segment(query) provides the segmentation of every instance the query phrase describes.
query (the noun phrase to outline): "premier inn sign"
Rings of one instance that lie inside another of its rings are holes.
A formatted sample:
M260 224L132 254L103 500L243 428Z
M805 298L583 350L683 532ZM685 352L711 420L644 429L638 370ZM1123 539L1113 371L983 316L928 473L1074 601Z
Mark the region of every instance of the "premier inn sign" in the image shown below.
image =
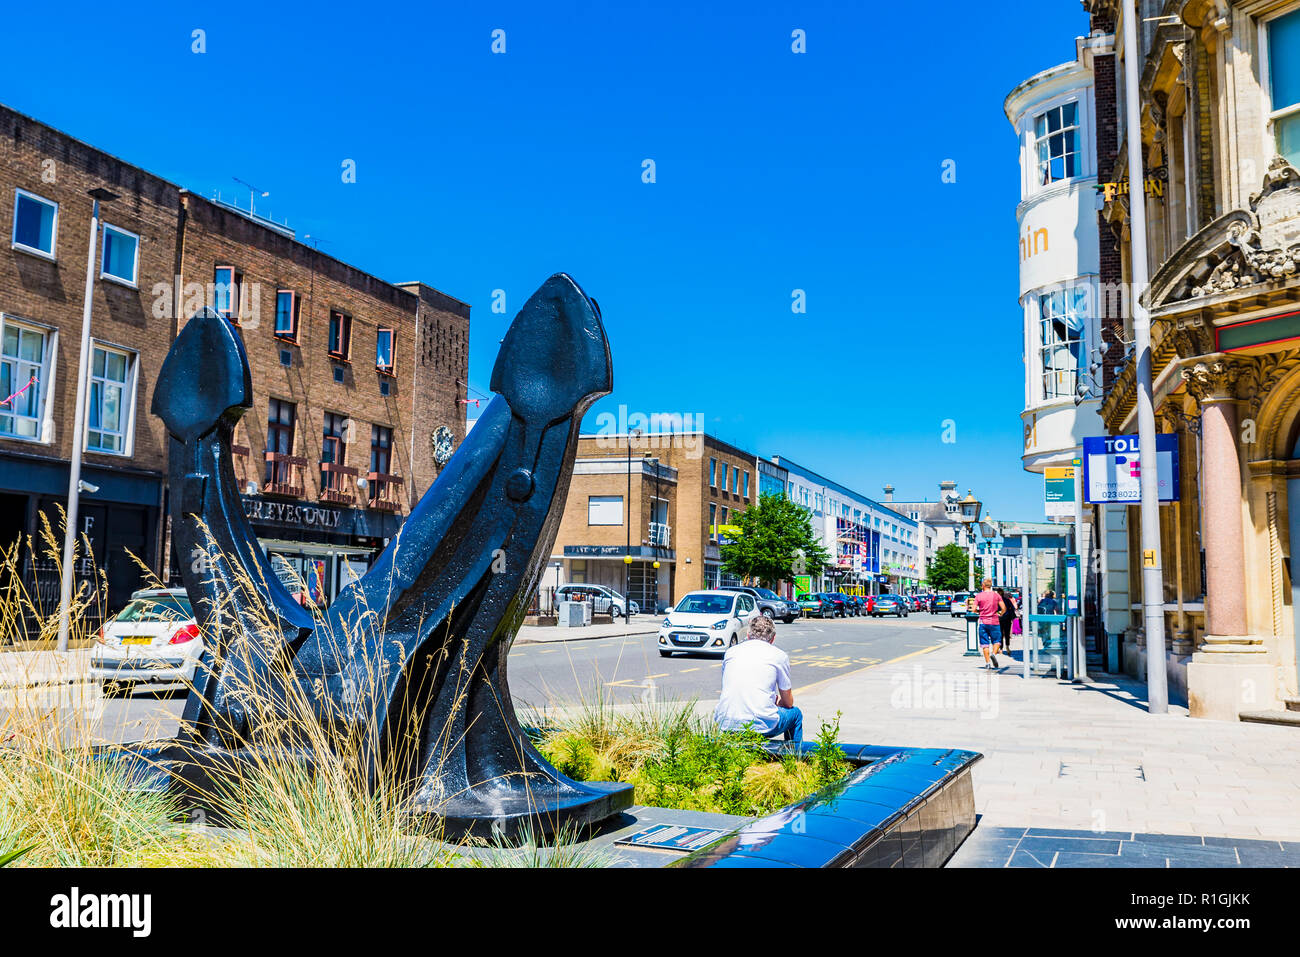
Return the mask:
M337 509L311 505L303 505L290 502L273 501L252 497L243 497L245 515L251 521L296 527L332 530L339 528L343 513Z

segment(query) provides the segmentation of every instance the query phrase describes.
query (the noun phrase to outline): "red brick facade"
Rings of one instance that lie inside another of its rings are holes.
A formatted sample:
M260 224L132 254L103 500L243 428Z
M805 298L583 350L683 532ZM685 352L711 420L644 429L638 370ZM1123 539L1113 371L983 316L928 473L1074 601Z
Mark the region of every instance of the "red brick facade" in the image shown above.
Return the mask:
M38 514L66 501L92 201L87 190L104 186L119 195L102 204L102 221L139 238L133 284L96 273L91 328L95 344L112 353L115 368L128 370L120 392L121 430L93 440L121 445L115 454L88 448L83 458L86 481L101 487L81 495L81 530L90 534L98 563L108 567L113 602L140 584L140 573L127 549L166 580L169 561L164 543L168 438L161 422L150 411L158 370L181 325L201 307L227 306L227 288L252 367L254 402L236 432L235 468L247 501L283 517L286 506L332 510L329 523L288 527L283 537L310 542L323 527L334 531L322 539L374 550L437 475L430 435L441 424L451 430L453 448L464 436L464 391L468 373L469 306L422 283L392 284L319 252L263 221L193 194L8 108L0 107L0 229L10 242L0 254L0 321L5 325L5 395L29 387L6 407L0 405L0 546L39 528ZM274 400L282 419L291 405L291 442L282 423L275 436L287 451L267 462L268 415ZM293 327L277 332L277 298L292 293ZM22 234L48 250L27 248L15 228L18 197L23 196ZM116 405L90 402L101 420L114 415ZM87 390L92 397L111 390L101 384ZM37 562L23 573L46 571Z

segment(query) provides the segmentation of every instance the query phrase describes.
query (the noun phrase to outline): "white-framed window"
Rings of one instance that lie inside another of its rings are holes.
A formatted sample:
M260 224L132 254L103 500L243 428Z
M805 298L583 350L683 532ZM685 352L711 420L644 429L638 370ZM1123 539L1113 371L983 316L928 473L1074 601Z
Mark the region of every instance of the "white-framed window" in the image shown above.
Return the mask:
M1263 25L1266 32L1266 88L1270 98L1269 120L1273 137L1273 148L1294 166L1300 166L1300 7L1265 21Z
M52 330L16 320L0 313L0 403L0 437L37 440L42 440L46 406L46 397L49 393L48 372L50 368L55 335Z
M1046 401L1061 398L1074 398L1079 384L1079 374L1085 364L1088 287L1081 285L1042 293L1036 297L1039 309L1039 350L1041 366L1042 399Z
M240 312L240 295L243 282L243 273L235 267L227 265L216 265L214 269L214 277L212 297L212 308L235 324L239 324Z
M15 190L14 218L11 242L13 248L51 259L55 259L58 219L58 203L19 188Z
M101 266L101 277L119 282L132 287L136 287L140 236L126 230L105 223L103 227Z
M1046 185L1075 177L1080 174L1081 151L1078 101L1070 101L1051 108L1036 116L1034 121L1035 149L1039 185Z
M594 526L621 526L623 522L623 496L603 496L591 495L588 500L588 524Z
M134 402L135 354L129 351L95 342L93 347L89 397L87 413L86 446L88 451L122 455L130 455L130 438Z

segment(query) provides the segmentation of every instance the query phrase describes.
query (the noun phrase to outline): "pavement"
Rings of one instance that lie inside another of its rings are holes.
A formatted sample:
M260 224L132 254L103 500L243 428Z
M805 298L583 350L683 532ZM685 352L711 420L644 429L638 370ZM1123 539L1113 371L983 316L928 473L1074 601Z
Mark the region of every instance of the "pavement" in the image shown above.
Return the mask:
M609 638L620 638L636 635L656 634L660 618L649 615L633 615L629 622L618 618L611 624L595 624L578 627L545 626L527 625L520 628L514 644L546 643L576 641Z
M1021 678L1018 653L1000 658L1000 672L986 672L958 641L910 658L833 678L796 696L805 714L805 736L814 736L820 720L842 712L840 740L857 743L970 749L985 755L972 771L979 825L948 866L1300 866L1300 734L1293 728L1189 718L1186 708L1172 705L1165 716L1147 713L1144 685L1124 676L1100 675L1091 683L1075 684L1050 677Z
M0 688L15 688L80 682L88 680L91 648L81 648L62 652L55 650L25 651L7 651L0 653Z

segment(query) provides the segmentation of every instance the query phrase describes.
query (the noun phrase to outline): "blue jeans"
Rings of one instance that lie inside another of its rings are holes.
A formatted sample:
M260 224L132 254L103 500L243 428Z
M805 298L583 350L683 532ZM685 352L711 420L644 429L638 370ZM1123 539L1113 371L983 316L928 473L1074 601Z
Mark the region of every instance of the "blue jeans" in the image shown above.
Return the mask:
M798 743L802 741L802 711L797 707L785 708L778 705L779 718L776 726L765 735L769 738L774 738L783 734L784 740Z

